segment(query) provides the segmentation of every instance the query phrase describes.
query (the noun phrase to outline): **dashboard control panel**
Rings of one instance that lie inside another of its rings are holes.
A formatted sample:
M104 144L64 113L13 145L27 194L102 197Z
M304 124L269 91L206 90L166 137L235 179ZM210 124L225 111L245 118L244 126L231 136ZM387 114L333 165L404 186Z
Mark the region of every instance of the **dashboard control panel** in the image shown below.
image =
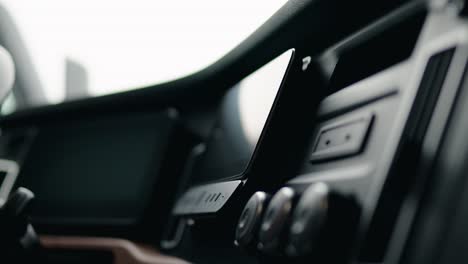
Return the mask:
M234 199L231 214L211 215L213 221L236 215L238 220L229 239L261 263L309 263L313 259L320 263L383 263L398 221L403 204L416 177L423 160L435 157L439 140L428 140L429 137L440 139L451 111L446 106L452 105L463 80L468 57L467 40L456 36L468 36L466 21L453 18L442 10L430 11L423 5L409 5L402 9L324 51L321 58L311 58L310 68L316 68L323 60L330 63L331 74L323 86L297 83L290 89L309 88L318 89L335 85L332 92L323 96L317 106L303 115L290 115L282 120L282 124L269 128L270 134L273 129L294 131L290 137L276 138L265 147L271 153L263 155L253 173L229 189L233 191L242 185ZM190 204L211 200L211 191L196 186L197 191L185 196L186 204L176 205L175 214L188 216L202 223L204 219L193 217L193 212L216 212L221 206L213 206L214 210L200 209ZM385 60L382 50L393 40L405 47L397 61L391 56ZM281 171L278 164L290 165L284 159L297 154L298 165L290 170L290 175L279 180ZM294 130L287 121L292 117L298 121L312 123L310 130ZM302 136L302 153L286 151L285 145ZM414 42L407 43L405 38L395 39L394 31L399 32L405 25L412 29L406 33L413 36ZM302 102L299 96L281 106L294 108ZM313 75L316 80L323 75ZM356 58L363 60L356 65ZM312 95L304 99L314 100ZM373 42L377 35L380 41ZM401 23L406 19L410 24ZM439 25L452 25L444 28ZM299 79L300 75L291 75Z
M248 250L273 257L278 256L288 256L292 258L301 258L320 254L321 250L333 244L336 251L337 256L341 257L347 254L345 244L351 240L357 225L360 210L357 202L350 196L346 196L332 190L326 183L319 182L311 185L301 193L297 193L293 188L283 187L276 192L271 199L267 199L268 194L261 192L255 193L249 200L244 208L237 226L235 244Z

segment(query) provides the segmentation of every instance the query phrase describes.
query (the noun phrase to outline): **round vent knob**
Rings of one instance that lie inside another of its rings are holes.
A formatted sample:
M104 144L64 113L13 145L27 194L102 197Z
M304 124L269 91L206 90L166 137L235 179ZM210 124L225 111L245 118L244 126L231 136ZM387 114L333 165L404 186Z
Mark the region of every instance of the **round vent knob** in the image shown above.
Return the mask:
M293 214L289 232L289 243L286 250L289 255L294 256L305 255L312 251L319 239L318 240L320 234L323 230L328 216L329 202L329 197L330 191L327 185L323 183L318 183L311 186L305 191L298 202Z
M350 197L331 191L329 187L324 183L315 183L308 187L303 193L294 209L291 220L288 243L286 250L287 255L297 257L313 255L319 258L322 253L333 250L335 256L325 256L326 259L342 259L346 257L348 251L351 247L353 236L356 229L359 212L356 201Z
M265 210L267 200L269 195L264 192L255 192L246 204L242 212L237 225L235 237L235 243L240 246L248 248L255 245L259 226L261 222L262 216Z
M280 252L281 244L284 239L285 229L287 225L293 205L294 193L293 189L287 187L283 187L273 196L266 211L260 228L258 249L266 253L272 254Z

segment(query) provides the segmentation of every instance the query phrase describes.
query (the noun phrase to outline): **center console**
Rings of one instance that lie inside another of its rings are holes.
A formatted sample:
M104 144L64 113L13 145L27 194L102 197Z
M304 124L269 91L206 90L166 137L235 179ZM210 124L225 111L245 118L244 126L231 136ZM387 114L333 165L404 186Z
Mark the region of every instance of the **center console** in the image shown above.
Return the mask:
M226 95L221 107L218 122L209 139L193 159L188 187L181 193L172 213L177 223L161 246L173 254L187 257L196 262L210 263L209 254L233 256L232 263L243 261L254 263L304 263L313 259L330 263L344 263L352 260L357 263L378 263L399 257L406 238L395 234L406 231L414 216L404 210L408 205L408 193L425 180L427 167L435 157L450 111L464 77L468 53L466 47L468 32L465 22L452 14L453 10L412 2L316 56L309 55L306 46L287 51L231 89ZM220 230L230 234L222 237Z

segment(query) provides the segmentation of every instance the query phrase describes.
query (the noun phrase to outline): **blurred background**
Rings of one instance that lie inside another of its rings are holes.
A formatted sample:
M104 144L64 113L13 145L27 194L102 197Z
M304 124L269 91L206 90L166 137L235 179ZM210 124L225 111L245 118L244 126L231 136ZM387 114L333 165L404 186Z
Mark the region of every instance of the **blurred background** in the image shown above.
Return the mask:
M225 1L208 0L182 1L116 0L112 1L74 0L67 1L59 0L0 0L0 20L6 29L12 31L11 23L16 26L8 39L3 41L14 57L21 57L28 62L29 80L17 85L28 86L22 100L19 95L11 95L1 111L8 114L20 106L49 104L91 96L103 95L142 87L171 80L197 71L217 60L238 44L276 12L288 0L247 0Z

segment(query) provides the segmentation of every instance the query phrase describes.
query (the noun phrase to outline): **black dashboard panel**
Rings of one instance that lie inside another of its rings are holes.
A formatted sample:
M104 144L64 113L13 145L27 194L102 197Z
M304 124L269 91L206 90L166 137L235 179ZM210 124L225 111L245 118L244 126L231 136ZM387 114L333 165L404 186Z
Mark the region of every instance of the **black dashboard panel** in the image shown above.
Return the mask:
M227 178L243 178L257 146L261 144L262 131L268 128L268 117L275 107L276 98L280 91L282 83L294 55L294 50L289 50L243 79L228 91L223 100L216 123L206 144L206 149L192 169L192 178L195 183L200 183L223 180Z
M279 104L277 98L283 95L283 84L287 78L294 56L294 50L292 49L282 54L242 80L228 91L222 101L216 123L206 143L204 150L194 162L189 173L192 187L187 190L180 197L172 213L181 215L215 213L221 209L251 172L251 168L255 165L257 153L261 152L266 131L271 129L270 120L276 115Z

